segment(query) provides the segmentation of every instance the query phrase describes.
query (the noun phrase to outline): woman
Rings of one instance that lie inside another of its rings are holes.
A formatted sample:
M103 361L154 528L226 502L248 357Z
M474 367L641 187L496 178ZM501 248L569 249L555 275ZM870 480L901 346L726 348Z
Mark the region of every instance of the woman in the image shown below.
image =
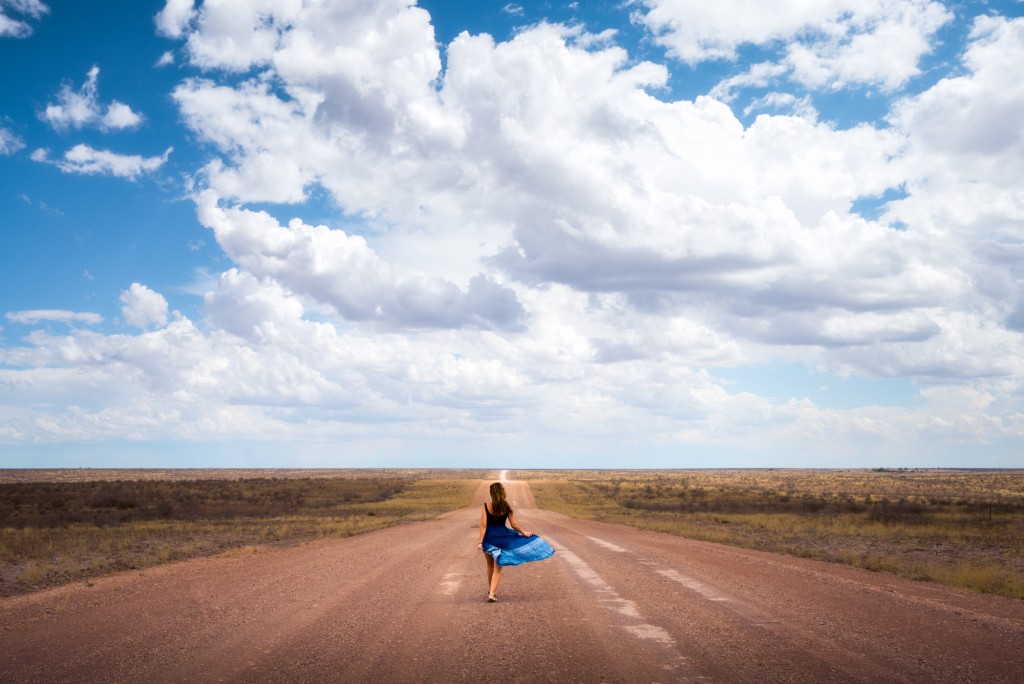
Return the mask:
M490 506L485 502L481 515L479 548L486 554L488 588L489 586L488 603L497 601L495 594L500 583L502 566L514 565L549 558L554 554L554 550L546 541L522 529L518 524L507 499L504 486L498 481L490 486ZM507 520L512 529L505 526Z

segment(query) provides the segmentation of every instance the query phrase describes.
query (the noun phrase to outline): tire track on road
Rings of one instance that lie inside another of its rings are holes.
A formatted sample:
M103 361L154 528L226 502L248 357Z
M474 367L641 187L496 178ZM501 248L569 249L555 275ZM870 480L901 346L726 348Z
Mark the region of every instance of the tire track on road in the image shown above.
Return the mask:
M717 545L615 525L571 519L549 511L537 511L546 528L571 547L610 583L627 588L623 595L637 604L644 616L667 631L698 670L708 677L726 681L960 681L1019 682L1024 664L1024 603L998 597L983 596L827 563Z
M561 558L565 560L582 580L589 584L600 605L620 615L617 619L620 626L633 637L656 645L661 666L667 675L674 681L706 682L710 681L699 674L679 651L674 638L663 627L647 622L635 602L624 598L582 559L559 542L551 540Z

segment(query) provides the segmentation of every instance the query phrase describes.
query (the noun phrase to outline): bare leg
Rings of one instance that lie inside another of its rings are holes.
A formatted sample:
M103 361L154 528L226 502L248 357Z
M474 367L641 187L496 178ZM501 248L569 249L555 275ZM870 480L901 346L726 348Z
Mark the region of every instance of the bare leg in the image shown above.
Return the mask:
M487 569L486 568L488 588L490 588L493 572L494 572L495 562L492 556L488 553L484 553Z
M495 562L490 580L490 591L489 598L495 598L496 592L500 583L501 577L501 566Z

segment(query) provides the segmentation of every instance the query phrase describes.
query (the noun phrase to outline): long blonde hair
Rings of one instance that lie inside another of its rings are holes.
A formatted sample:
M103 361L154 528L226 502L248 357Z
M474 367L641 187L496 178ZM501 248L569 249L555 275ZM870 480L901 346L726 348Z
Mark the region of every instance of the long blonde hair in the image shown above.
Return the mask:
M504 486L499 482L495 482L491 485L489 490L491 498L491 513L494 515L510 514L512 510L508 501Z

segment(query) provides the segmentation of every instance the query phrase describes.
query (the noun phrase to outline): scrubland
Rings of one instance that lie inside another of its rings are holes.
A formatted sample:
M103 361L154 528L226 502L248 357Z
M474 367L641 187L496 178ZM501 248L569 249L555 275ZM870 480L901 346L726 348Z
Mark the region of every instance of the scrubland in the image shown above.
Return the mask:
M299 470L109 470L7 471L0 471L0 594L9 595L122 570L139 569L175 560L218 553L241 547L292 543L326 537L344 537L400 523L426 519L466 505L486 471L354 470L341 471Z
M510 471L509 478L529 480L538 506L578 517L616 523L703 540L820 559L1024 600L1024 471L914 470L878 470L692 470L664 471Z
M572 515L698 539L836 562L1024 600L1024 471L912 470L780 470L668 470L509 471L509 478L529 480L538 506ZM352 535L403 522L427 519L467 504L480 481L494 476L489 471L388 469L362 470L0 470L0 594L9 595L122 570L139 569L170 561L238 549Z

